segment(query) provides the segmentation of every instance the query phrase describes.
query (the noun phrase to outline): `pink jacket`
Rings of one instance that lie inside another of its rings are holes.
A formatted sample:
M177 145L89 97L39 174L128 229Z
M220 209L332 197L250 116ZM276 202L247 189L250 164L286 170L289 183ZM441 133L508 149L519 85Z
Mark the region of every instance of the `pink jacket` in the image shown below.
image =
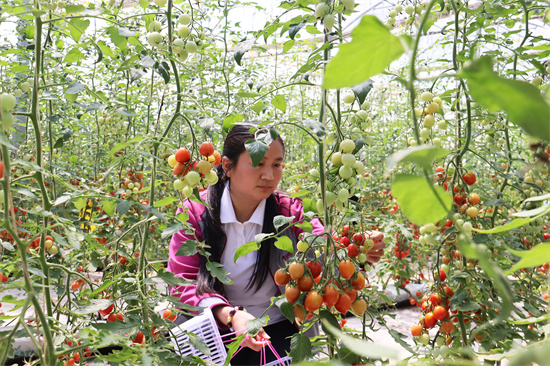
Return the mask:
M190 281L195 281L199 271L199 253L192 256L175 256L182 243L188 240L195 240L194 236L190 234L186 234L186 228L173 235L171 241L169 249L169 258L167 270L184 279ZM191 284L186 286L171 287L170 291L175 296L179 297L181 302L193 306L197 306L202 299L212 297L220 299L214 303L209 301L209 307L221 304L229 304L220 294L208 293L197 295L196 290L196 284ZM303 209L301 200L294 198L290 198L283 194L275 193L279 195L279 213L288 217L294 216L293 224L303 220ZM190 200L186 200L183 205L189 217L188 222L193 228L196 236L196 240L202 241L202 233L199 224L205 211L205 207L201 204ZM291 256L291 253L285 251L279 250L278 255L270 259L269 273L272 280L276 270L284 265L286 260ZM318 219L314 219L310 222L313 226L313 234L318 235L324 233L324 227ZM289 236L292 240L296 252L296 239L303 230L294 226L289 229L293 232ZM201 193L201 199L206 200L206 190ZM284 287L279 286L280 293L284 293ZM183 208L178 208L177 213L183 212Z

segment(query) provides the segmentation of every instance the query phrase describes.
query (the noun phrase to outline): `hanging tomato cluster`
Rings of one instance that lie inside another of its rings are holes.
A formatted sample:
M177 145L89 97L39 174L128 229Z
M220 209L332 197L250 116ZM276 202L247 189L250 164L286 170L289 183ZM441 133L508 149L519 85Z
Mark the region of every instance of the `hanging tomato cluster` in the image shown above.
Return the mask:
M173 168L173 174L177 177L174 183L174 189L181 191L184 197L190 197L193 193L193 189L197 187L204 189L207 185L217 184L218 178L217 173L211 169L221 163L221 154L215 150L212 143L206 141L201 144L199 148L199 152L202 158L198 160L193 160L190 152L187 148L183 147L177 150L175 154L169 156L167 160L169 166Z

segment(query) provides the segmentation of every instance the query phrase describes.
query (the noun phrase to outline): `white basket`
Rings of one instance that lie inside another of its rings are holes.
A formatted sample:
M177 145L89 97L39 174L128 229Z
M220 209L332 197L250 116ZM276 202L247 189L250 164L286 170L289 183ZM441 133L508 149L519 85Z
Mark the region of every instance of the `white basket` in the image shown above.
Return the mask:
M171 329L175 338L171 338L174 345L175 352L182 356L198 356L203 360L207 360L219 365L224 364L227 357L227 353L218 329L218 327L210 308L205 308L202 315L197 316ZM189 337L187 333L192 333L201 338L210 350L211 355L207 356L192 346L189 342ZM264 366L286 366L291 364L291 357L287 356L281 358L282 364L277 359ZM268 352L270 351L267 347L264 351Z
M202 315L196 316L172 329L175 338L172 339L176 353L182 356L199 356L202 360L207 360L219 365L224 364L227 357L227 353L220 335L216 322L210 309L206 307ZM189 337L187 333L192 333L201 338L210 350L211 355L207 356L193 347L189 342Z
M278 361L280 360L275 360L264 365L267 366L279 366L281 365L286 366L291 364L292 359L288 356L284 357L283 357L280 359L284 362L282 364Z

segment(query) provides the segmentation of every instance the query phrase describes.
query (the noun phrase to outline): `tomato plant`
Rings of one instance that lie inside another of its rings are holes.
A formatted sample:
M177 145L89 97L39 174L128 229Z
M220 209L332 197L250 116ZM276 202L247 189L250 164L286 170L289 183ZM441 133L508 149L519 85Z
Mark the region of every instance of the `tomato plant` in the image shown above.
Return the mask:
M19 336L36 340L36 362L45 365L102 362L178 363L168 335L177 311L188 312L198 310L174 301L167 288L186 284L166 271L166 243L173 234L190 227L186 213L175 213L183 200L199 200L201 191L218 181L214 168L220 164L223 139L232 124L247 121L272 122L285 141L284 177L279 188L303 202L304 214L297 223L274 222L277 249L288 252L283 268L274 273L275 283L286 288L274 303L289 320L300 319L300 333L293 338L291 354L296 362L316 357L358 364L376 362L342 341L341 328L310 342L305 332L320 322L344 326L349 309L360 318L365 331L353 335L367 342L367 329L375 318L385 328L386 288L407 293L410 303L418 307L419 321L411 331L417 342L407 344L413 362L433 362L445 345L445 354L459 364L463 358L531 358L548 345L544 339L548 298L550 114L549 110L548 5L541 2L410 1L378 4L371 9L353 0L283 1L265 23L248 30L248 21L234 21L235 9L250 7L263 14L268 9L242 2L160 0L131 3L116 0L91 2L0 0L3 43L0 47L0 183L2 327L10 330L0 338L0 362L9 363ZM251 158L258 160L273 136L254 132L256 137L248 143ZM386 245L381 261L369 251L379 245L371 235L373 229L383 232ZM198 238L183 249L181 255L209 254ZM281 237L288 224L304 231L294 244ZM326 232L312 234L312 219L322 219ZM105 356L99 348L112 345L121 347ZM418 294L409 288L420 283L430 289ZM221 280L227 280L222 270L212 272Z

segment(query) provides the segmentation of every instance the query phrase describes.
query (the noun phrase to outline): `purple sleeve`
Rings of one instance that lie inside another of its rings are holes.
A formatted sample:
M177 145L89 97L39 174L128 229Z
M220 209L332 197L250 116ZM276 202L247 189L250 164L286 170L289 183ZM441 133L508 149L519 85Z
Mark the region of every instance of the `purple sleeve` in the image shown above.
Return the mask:
M288 202L288 206L290 215L295 217L293 223L299 222L304 220L303 209L302 201L296 198L287 198ZM313 226L312 234L319 235L323 234L325 230L323 225L319 219L315 218L310 221ZM303 233L304 231L303 229L293 226L292 228L297 238L298 238L299 234Z
M196 202L186 201L183 206L189 217L187 223L193 227L195 235L185 232L192 229L185 229L178 232L172 236L169 248L169 258L167 266L167 270L184 279L190 281L195 281L199 272L200 258L198 253L191 256L177 256L178 249L186 240L202 240L202 233L199 224L201 216L204 211L204 206ZM202 299L211 298L215 298L203 303L207 303L209 307L213 307L217 305L228 304L227 300L220 295L215 293L206 293L199 296L196 292L196 283L183 286L171 287L170 290L173 296L179 297L181 302L193 306L198 306ZM178 208L177 213L183 212L183 208ZM220 301L211 301L215 299Z

